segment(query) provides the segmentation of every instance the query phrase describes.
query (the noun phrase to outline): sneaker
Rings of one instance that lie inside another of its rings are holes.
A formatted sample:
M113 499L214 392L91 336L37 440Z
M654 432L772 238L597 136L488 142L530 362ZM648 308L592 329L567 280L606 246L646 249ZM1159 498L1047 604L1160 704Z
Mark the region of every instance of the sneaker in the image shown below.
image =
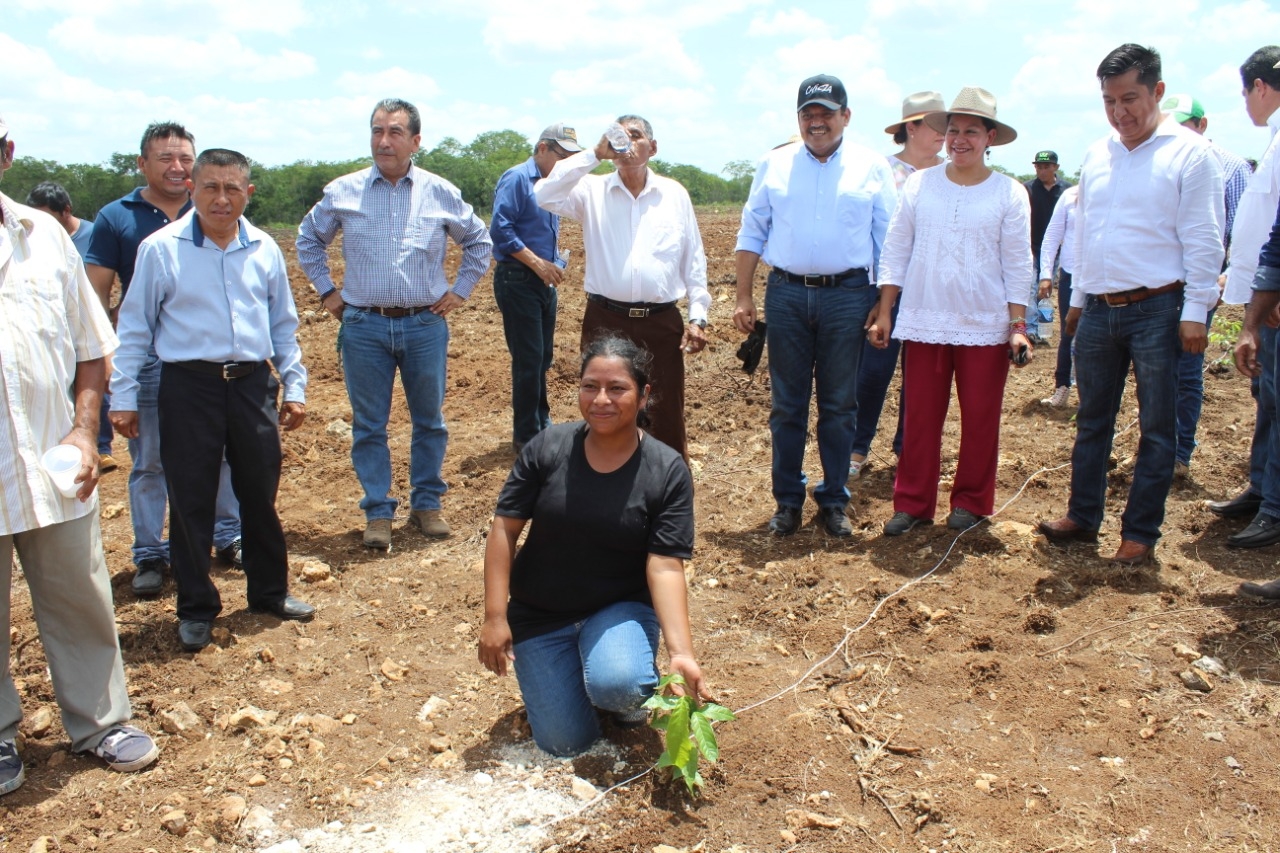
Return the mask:
M967 530L975 526L985 520L985 517L976 514L962 507L954 507L948 517L946 524L949 529L956 530Z
M131 772L143 769L155 761L159 753L159 749L150 736L133 726L119 725L111 728L106 735L92 751L105 762L110 769L123 772Z
M15 790L23 784L25 777L25 768L16 748L16 742L12 739L0 741L0 795L6 794Z
M899 536L909 531L919 524L932 524L931 520L913 516L905 512L896 512L890 520L884 524L883 533L888 536Z
M426 509L422 510L412 510L410 514L411 523L418 527L424 535L430 538L448 538L452 533L452 529L442 517L440 509Z
M860 460L851 457L848 480L853 481L858 480L863 472L871 468L871 461L866 457Z
M1058 386L1050 397L1040 400L1041 404L1053 407L1064 407L1068 404L1070 395L1070 390L1069 386Z
M150 558L137 562L135 574L131 582L131 589L136 596L143 597L152 597L161 593L164 581L164 574L169 568L168 563L162 558Z
M1179 481L1184 480L1190 475L1190 468L1189 463L1176 459L1174 467L1174 479Z
M242 551L242 537L236 537L227 547L215 549L216 556L224 562L238 569L243 570Z
M110 453L100 453L99 458L99 473L101 474L116 470L118 467L118 463Z
M363 543L366 547L383 550L389 550L391 546L392 530L392 520L388 518L377 518L368 520L363 536Z

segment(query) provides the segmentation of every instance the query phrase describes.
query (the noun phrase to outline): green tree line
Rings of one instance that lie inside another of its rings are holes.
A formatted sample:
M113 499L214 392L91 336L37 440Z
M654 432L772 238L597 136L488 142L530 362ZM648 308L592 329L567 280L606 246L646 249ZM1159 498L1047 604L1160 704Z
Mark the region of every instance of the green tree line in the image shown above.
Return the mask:
M415 163L457 185L466 201L484 215L490 213L494 188L503 171L527 159L532 149L524 135L512 130L483 132L467 145L449 136L433 149L416 154ZM144 183L136 168L136 155L116 153L104 164L65 164L28 157L18 157L4 177L3 190L21 203L41 181L55 181L68 189L76 216L93 219L100 208ZM324 186L336 177L371 165L369 157L342 162L300 161L284 166L265 166L254 162L252 180L257 189L246 212L256 224L295 226L321 196ZM743 203L749 190L753 165L742 160L728 164L721 175L714 175L694 166L655 160L650 162L655 172L673 178L685 186L695 205ZM610 167L602 164L601 172Z

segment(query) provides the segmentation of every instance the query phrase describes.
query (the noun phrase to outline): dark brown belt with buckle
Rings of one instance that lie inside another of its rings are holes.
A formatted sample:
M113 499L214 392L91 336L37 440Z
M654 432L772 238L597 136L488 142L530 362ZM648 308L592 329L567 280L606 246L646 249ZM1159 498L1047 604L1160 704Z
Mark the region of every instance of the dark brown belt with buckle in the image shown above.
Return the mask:
M870 284L869 272L865 269L850 269L836 274L796 274L780 268L773 269L787 281L810 287L832 287L841 285L852 280L861 279L863 284Z
M1157 288L1138 288L1120 292L1097 294L1099 298L1111 307L1122 307L1143 301L1151 297L1178 290L1184 287L1185 282L1179 281L1174 282Z
M192 371L219 376L225 380L239 379L248 376L265 363L261 361L249 362L219 362L199 360L171 362L176 366Z
M588 301L602 306L607 310L634 318L645 318L649 316L666 310L675 307L676 302L656 303L633 303L619 302L597 294L587 294Z
M370 306L359 309L375 313L388 318L400 318L414 315L429 310L429 306L403 307L388 307Z

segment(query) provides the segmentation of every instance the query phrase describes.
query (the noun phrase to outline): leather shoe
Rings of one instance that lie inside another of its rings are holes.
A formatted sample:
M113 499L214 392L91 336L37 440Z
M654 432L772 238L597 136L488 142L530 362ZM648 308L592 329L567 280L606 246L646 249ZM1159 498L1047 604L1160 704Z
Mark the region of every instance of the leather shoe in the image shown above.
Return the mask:
M139 597L152 597L160 594L164 584L164 572L169 568L164 559L158 558L150 558L139 561L136 565L135 575L131 581L131 588L134 594Z
M212 640L211 633L212 623L208 621L196 620L180 620L178 627L178 634L181 645L186 651L198 651L209 645Z
M1260 512L1246 528L1227 538L1227 545L1236 548L1256 548L1268 546L1280 542L1280 520Z
M799 528L801 520L801 510L795 507L779 506L767 525L773 536L782 537L793 535Z
M838 506L820 507L819 516L828 534L837 537L847 537L852 536L853 531L850 523L845 513L844 507Z
M1221 501L1206 501L1206 507L1217 515L1227 518L1250 517L1256 514L1261 507L1262 497L1250 489L1246 489L1239 494L1227 500Z
M1239 594L1273 600L1280 600L1280 579L1267 582L1262 584L1250 582L1242 583L1238 589Z
M252 612L269 613L285 620L305 621L313 617L316 612L316 607L292 596L287 596L280 600L267 604L250 605Z
M1147 545L1130 540L1122 539L1120 546L1110 561L1132 567L1147 563L1151 558L1153 550L1152 546Z
M1098 534L1096 530L1089 530L1077 524L1068 517L1064 517L1056 520L1040 522L1037 526L1038 531L1050 541L1056 543L1065 543L1073 541L1090 542L1096 542Z

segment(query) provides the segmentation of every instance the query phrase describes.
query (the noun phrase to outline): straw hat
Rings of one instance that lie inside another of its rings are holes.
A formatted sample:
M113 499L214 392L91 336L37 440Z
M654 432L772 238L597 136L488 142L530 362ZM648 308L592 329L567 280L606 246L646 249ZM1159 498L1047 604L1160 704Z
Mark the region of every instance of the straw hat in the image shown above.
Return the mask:
M934 91L926 91L913 94L904 99L902 106L902 119L884 129L887 134L895 134L903 124L921 119L928 113L945 110L945 103L941 94Z
M930 127L942 133L946 133L947 117L952 114L969 115L989 120L995 124L996 136L993 145L1003 145L1014 141L1017 137L1017 131L1010 126L1001 122L996 119L997 111L995 96L986 90L978 87L965 87L959 93L949 109L928 114L922 118Z

